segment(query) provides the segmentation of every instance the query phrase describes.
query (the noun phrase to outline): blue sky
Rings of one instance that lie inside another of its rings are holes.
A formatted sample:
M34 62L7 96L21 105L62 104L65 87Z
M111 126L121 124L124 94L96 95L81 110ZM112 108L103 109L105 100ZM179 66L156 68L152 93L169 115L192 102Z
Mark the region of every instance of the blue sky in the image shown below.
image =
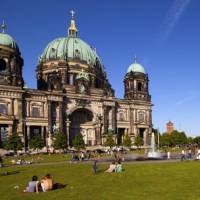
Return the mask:
M6 20L7 28L6 32L15 38L19 46L25 62L23 72L24 78L27 84L31 88L36 88L35 71L39 56L50 41L58 37L67 36L67 30L70 20L69 12L72 8L76 12L75 16L76 22L79 32L79 37L91 45L96 48L97 52L106 68L109 79L116 93L117 97L122 98L124 93L123 79L128 67L133 61L134 55L138 56L140 62L144 67L150 78L150 92L152 96L153 110L153 123L155 128L159 128L161 132L166 130L166 121L171 120L174 124L175 128L179 130L183 130L190 136L200 135L200 81L199 77L200 71L200 11L200 1L196 0L106 0L59 0L55 1L45 0L0 0L0 22L3 18Z

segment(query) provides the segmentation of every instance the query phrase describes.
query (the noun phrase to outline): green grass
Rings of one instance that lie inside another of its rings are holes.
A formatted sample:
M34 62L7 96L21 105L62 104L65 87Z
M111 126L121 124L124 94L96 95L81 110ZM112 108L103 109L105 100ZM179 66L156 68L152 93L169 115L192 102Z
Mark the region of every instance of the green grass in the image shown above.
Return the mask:
M16 160L23 159L21 160L31 161L33 163L47 163L54 162L67 161L71 159L71 154L50 154L52 155L44 154L40 154L36 155L30 155L14 157L15 156L5 157L4 156L3 161L5 165L12 165L11 162L11 160Z
M200 163L196 161L192 161L190 162L164 163L150 163L124 164L125 171L119 174L115 173L109 174L102 171L106 169L107 165L105 164L100 165L101 172L94 175L91 169L91 164L65 164L57 163L53 165L48 163L40 165L20 166L5 168L0 168L0 175L5 171L12 173L7 176L0 176L0 200L29 200L36 199L49 200L53 199L74 200L127 200L131 200L135 199L140 200L196 200L200 199L200 183L199 179L200 169ZM37 175L40 179L42 177L47 173L51 173L55 182L57 182L68 185L65 188L45 193L36 194L22 193L22 191L25 187L27 183L33 175ZM19 189L13 188L17 185Z

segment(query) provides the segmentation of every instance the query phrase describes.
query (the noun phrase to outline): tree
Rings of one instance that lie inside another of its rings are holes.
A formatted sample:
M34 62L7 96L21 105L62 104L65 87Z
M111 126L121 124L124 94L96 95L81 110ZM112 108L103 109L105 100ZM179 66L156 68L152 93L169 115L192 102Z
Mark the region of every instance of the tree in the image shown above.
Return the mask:
M176 130L175 129L172 133L171 138L172 136L172 142L173 146L178 145L183 145L187 144L187 137L185 133L186 132L180 132Z
M193 139L193 143L197 144L199 148L200 146L200 136L198 136Z
M83 137L81 133L78 133L75 137L73 141L72 142L73 145L76 150L77 148L78 152L80 149L84 149L85 147L85 143L83 139Z
M132 143L130 136L127 134L126 134L123 141L123 146L127 147L131 147Z
M22 150L23 146L23 144L20 137L15 133L11 134L13 135L10 135L5 145L5 149L9 150L13 150L16 154L18 150Z
M163 146L172 146L172 144L173 144L171 135L167 134L168 133L163 133L160 138L160 145Z
M187 140L187 144L193 144L193 138L192 137L188 137Z
M36 135L30 139L29 147L34 150L42 149L44 146L44 142L41 137L40 135Z
M112 136L112 134L108 134L106 138L105 145L105 146L109 146L111 148L116 145Z
M63 150L67 148L67 138L65 134L60 132L58 132L55 134L54 147L56 149L63 149Z
M178 145L179 146L184 145L188 143L188 139L185 133L186 132L180 132L176 130L175 130L170 134L172 135L166 134L168 133L163 133L163 134L160 139L161 145L168 146L174 146Z
M137 148L143 145L143 141L142 137L138 134L137 135L135 138L134 145L138 146L137 147Z

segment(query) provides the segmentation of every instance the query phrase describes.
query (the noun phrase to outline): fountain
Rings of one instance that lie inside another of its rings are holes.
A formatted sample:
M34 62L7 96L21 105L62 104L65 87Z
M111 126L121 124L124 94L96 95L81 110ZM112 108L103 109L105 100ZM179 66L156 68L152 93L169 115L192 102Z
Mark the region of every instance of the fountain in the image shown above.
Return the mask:
M152 131L151 140L151 149L148 153L147 156L148 158L157 159L161 159L162 157L160 152L158 151L156 151L155 138L155 136L153 132Z

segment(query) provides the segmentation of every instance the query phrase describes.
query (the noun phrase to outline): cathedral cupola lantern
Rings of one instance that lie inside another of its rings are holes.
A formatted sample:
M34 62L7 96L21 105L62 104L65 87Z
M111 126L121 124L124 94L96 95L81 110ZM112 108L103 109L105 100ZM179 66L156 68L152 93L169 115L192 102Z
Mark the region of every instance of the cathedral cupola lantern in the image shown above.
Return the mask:
M74 17L75 13L72 9L70 12L72 17L71 21L70 26L68 29L68 35L71 37L77 37L77 35L78 31L76 27Z
M144 69L142 65L138 63L138 60L136 56L134 58L134 63L130 65L125 76L124 81L124 87L125 89L124 98L130 100L139 100L150 101L150 97L148 89L148 75L146 74Z
M23 60L21 57L21 52L20 54L19 48L16 42L11 36L6 33L6 25L4 19L3 22L1 26L2 30L2 32L0 34L0 85L14 86L19 87L23 87L24 83L22 76L22 72Z

